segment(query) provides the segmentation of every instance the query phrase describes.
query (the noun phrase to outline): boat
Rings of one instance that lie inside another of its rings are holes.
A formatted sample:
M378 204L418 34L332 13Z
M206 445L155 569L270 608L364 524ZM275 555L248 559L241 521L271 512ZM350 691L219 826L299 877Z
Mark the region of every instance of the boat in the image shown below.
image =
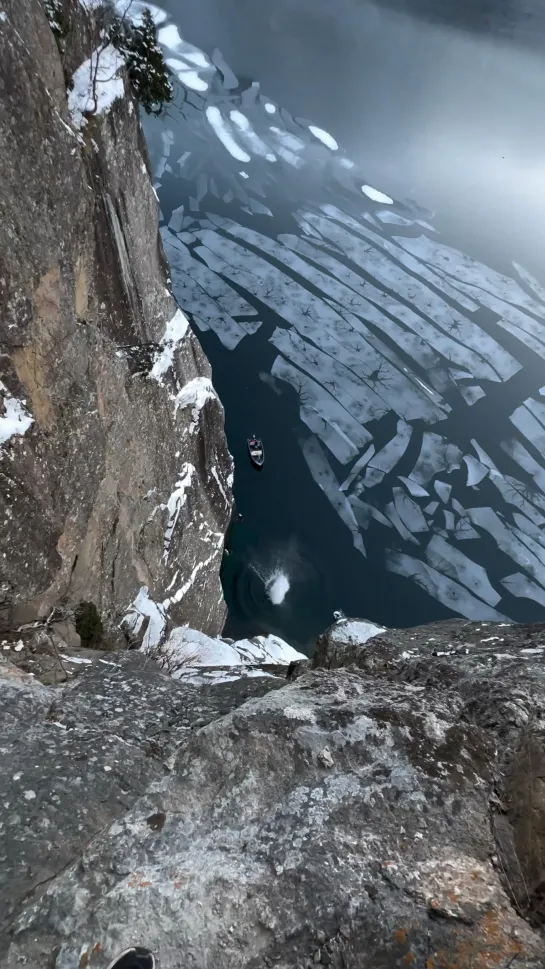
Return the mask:
M261 440L254 436L247 440L249 455L252 463L256 469L262 469L264 462L264 448Z

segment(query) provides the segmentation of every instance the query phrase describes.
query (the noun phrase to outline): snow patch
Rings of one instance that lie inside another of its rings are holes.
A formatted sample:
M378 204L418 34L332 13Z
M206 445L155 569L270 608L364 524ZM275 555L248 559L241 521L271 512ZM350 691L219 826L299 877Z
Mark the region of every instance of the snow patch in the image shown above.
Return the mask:
M239 640L232 644L227 643L220 639L214 639L199 631L179 626L173 630L161 651L161 658L176 678L183 674L184 667L200 668L205 667L232 667L261 664L286 665L293 661L303 660L307 658L291 647L288 643L276 636L258 636L252 639Z
M189 326L189 321L178 307L176 312L167 325L161 341L163 348L158 354L151 371L150 376L160 382L173 363L174 353L185 336Z
M362 644L375 636L379 635L385 631L385 627L380 626L368 621L360 620L342 619L331 628L328 635L331 642L337 645L353 645Z
M175 411L179 407L184 408L192 406L192 422L189 429L190 433L194 432L198 425L200 412L202 408L209 399L218 399L210 379L202 376L189 381L179 392L175 398Z
M5 385L0 380L0 393L4 398L4 415L0 415L0 448L15 435L23 436L33 423L33 419L24 407L25 402L11 396Z
M131 604L122 620L121 625L136 638L147 619L147 625L141 647L142 651L148 652L159 644L164 632L166 624L166 614L164 608L150 597L148 587L143 585L135 599Z
M99 115L107 112L118 98L123 97L125 92L123 78L117 76L125 65L124 57L111 44L93 52L90 58L83 62L73 75L73 87L68 94L68 106L74 125L80 130L86 122L85 114Z

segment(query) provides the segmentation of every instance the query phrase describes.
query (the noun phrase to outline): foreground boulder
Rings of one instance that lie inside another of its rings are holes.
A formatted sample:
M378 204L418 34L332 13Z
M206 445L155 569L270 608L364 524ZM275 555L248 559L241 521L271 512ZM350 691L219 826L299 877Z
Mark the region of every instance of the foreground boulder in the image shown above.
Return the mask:
M357 666L309 671L277 690L281 680L239 681L244 684L261 683L258 695L220 717L210 709L204 725L187 732L149 780L146 792L108 825L104 818L93 840L83 833L78 854L67 868L20 899L21 914L10 919L6 966L104 967L119 950L132 943L144 943L156 953L161 968L277 965L286 968L319 963L345 969L389 969L414 965L427 969L537 969L544 966L542 891L545 826L543 715L545 704L545 628L453 622L418 629L381 631L362 645ZM154 716L173 727L181 713L171 713L176 689L188 722L194 715L184 696L239 686L193 687L165 679L164 695L142 688L133 713L144 724ZM74 688L100 707L106 692L97 669ZM94 729L88 749L104 749L113 721L104 719ZM129 671L120 667L109 689L121 699ZM80 800L96 796L85 778ZM37 760L29 735L26 763Z

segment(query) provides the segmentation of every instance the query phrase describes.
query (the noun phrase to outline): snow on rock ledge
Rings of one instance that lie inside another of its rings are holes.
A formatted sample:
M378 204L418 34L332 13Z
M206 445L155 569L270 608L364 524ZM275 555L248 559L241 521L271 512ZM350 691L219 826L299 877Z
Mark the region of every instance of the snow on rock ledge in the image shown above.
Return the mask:
M152 651L154 658L176 679L183 679L192 682L224 682L244 676L268 675L266 671L254 669L257 666L286 666L292 662L303 661L307 658L280 638L273 635L266 636L258 636L229 643L219 638L212 638L199 631L185 627L174 628L166 642Z
M384 633L386 628L365 620L343 618L331 626L318 640L313 661L315 667L335 668L349 665L356 662L357 655L368 640Z

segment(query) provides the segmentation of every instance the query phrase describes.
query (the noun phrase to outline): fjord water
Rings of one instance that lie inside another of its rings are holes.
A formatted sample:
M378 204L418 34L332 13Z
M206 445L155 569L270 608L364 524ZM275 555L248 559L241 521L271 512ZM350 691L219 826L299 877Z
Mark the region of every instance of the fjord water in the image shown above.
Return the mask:
M245 0L167 0L156 14L166 57L180 80L166 118L146 124L174 291L212 363L214 384L225 407L228 441L236 462L235 496L242 519L232 529L222 575L230 613L226 631L236 636L271 630L304 647L338 610L390 625L409 625L458 614L471 619L531 620L545 618L545 273L543 269L545 209L545 85L543 12L532 1L433 5L415 0L381 2L280 0L258 5ZM264 439L267 463L260 474L248 462L246 438L255 432Z

